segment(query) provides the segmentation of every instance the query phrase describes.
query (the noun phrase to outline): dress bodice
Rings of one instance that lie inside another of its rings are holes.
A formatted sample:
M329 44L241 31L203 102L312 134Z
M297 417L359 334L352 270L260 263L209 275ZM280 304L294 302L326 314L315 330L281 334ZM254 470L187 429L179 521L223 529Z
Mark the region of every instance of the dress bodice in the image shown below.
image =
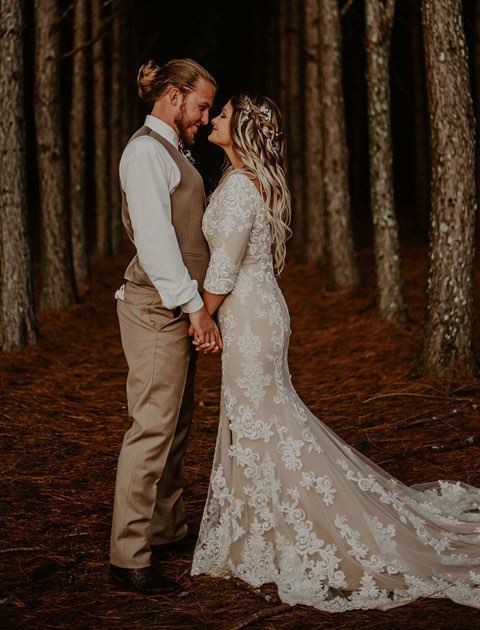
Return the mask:
M236 170L231 172L213 194L204 214L202 228L210 249L211 258L204 286L210 293L224 294L229 293L244 276L246 270L256 272L263 279L274 279L270 229L267 206L255 185L244 173Z

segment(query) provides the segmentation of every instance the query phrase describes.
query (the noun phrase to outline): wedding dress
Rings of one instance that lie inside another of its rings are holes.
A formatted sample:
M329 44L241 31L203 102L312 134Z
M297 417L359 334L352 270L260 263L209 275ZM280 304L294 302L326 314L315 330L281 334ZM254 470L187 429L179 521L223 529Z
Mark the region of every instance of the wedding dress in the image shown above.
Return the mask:
M290 329L288 308L274 275L269 227L265 203L252 181L242 172L234 169L215 192L204 214L203 230L212 254L204 288L213 293L228 294L219 309L218 318L223 338L221 401L218 435L208 493L191 570L192 575L235 576L254 587L274 582L283 603L309 605L328 612L376 608L384 610L424 597L446 597L459 603L480 608L480 490L464 483L443 480L407 487L346 443L314 415L300 400L291 382L287 358Z

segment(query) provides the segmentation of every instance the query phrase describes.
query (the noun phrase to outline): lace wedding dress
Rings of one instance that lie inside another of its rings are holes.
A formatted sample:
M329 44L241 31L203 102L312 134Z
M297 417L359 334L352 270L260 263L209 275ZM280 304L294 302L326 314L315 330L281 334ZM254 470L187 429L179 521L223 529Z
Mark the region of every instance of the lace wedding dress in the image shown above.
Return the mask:
M461 482L441 481L408 487L351 447L309 411L297 395L291 382L287 356L290 331L288 308L274 276L266 205L252 181L240 171L232 171L214 194L204 216L203 230L211 251L211 260L204 286L210 293L227 294L218 314L223 340L221 405L218 434L208 495L190 573L224 577L235 576L254 587L275 582L281 601L291 604L306 604L327 611L378 608L384 610L410 602L419 597L446 597L468 606L480 607L480 490Z

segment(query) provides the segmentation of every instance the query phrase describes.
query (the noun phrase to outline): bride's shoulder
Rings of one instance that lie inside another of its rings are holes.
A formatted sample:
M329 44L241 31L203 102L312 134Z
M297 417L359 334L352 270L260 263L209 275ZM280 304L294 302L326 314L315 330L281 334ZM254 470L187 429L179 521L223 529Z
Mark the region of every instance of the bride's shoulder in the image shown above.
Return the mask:
M225 177L223 181L220 186L220 189L227 190L235 190L247 192L251 191L251 188L254 183L246 173L239 170L231 170Z

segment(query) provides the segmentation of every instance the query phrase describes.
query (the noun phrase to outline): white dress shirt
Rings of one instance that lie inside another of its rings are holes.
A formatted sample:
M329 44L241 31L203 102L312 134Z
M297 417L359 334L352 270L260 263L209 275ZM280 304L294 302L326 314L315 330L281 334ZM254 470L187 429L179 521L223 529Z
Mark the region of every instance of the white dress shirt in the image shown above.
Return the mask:
M122 155L119 168L121 186L126 195L138 258L140 264L159 293L163 303L169 310L179 306L187 313L195 312L202 308L203 301L199 293L197 280L192 279L183 261L171 217L171 201L170 196L180 182L180 171L168 152L161 143L149 136L140 136L128 144ZM157 117L147 115L145 121L146 125L178 148L178 137L175 130Z

